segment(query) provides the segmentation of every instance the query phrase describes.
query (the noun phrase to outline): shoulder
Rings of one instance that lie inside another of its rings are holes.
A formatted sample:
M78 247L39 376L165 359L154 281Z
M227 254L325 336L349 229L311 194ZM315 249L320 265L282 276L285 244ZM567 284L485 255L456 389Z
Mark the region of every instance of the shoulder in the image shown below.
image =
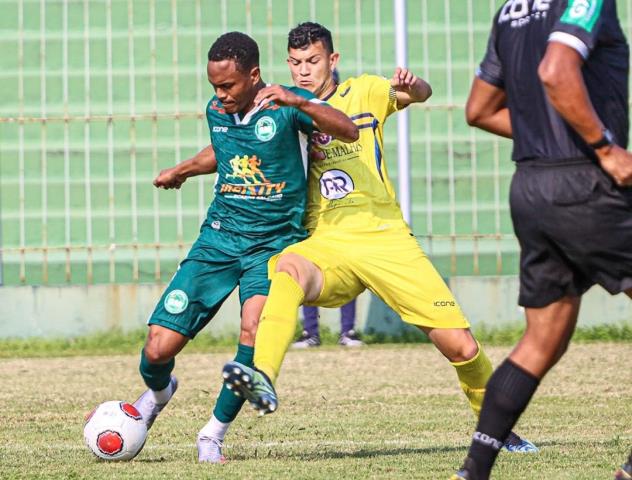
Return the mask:
M285 86L283 87L295 94L311 100L317 98L314 94L307 90L299 87L293 86Z
M346 80L339 86L341 87L346 84L346 87L352 87L358 89L371 89L377 86L381 86L390 85L390 81L384 77L379 75L371 74L363 74L357 77L353 77Z
M224 109L222 104L216 96L213 96L209 101L207 105L206 112L207 117L214 115L226 115L226 111Z

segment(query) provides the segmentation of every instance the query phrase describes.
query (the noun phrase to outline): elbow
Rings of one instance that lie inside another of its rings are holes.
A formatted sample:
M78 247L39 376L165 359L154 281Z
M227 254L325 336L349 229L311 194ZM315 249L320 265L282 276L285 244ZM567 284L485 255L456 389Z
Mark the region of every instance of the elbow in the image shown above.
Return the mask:
M542 61L538 67L538 76L544 87L548 91L555 88L559 83L562 80L563 76L559 71L559 67L556 63L548 61L546 59Z
M474 108L469 102L466 107L465 115L466 121L468 125L474 127L479 127L482 116L481 110Z

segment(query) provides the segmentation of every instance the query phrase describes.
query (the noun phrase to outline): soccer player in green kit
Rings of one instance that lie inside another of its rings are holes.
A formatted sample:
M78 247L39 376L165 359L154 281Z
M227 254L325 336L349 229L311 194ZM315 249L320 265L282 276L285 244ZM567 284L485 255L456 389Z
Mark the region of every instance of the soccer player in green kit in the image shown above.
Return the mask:
M305 89L266 86L260 76L258 47L253 39L238 31L221 35L209 49L207 72L216 94L208 104L206 112L212 143L192 158L172 168L162 171L154 181L156 187L179 188L188 177L217 171L214 198L196 241L164 292L148 322L149 332L141 354L140 373L148 388L134 404L149 428L176 391L178 383L172 373L177 353L211 320L229 294L238 286L241 306L241 330L236 358L241 363L252 365L254 340L258 321L269 289L267 260L288 246L307 237L302 224L306 201L307 139L315 129L349 142L358 139L358 129L346 115L324 104ZM210 421L197 435L198 457L200 462L223 463L222 442L229 425L244 403L223 386Z

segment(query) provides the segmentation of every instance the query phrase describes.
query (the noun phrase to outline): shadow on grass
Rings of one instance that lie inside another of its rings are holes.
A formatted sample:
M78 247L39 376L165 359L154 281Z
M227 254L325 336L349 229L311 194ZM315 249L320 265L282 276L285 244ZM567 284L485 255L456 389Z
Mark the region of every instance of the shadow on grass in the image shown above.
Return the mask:
M333 460L335 459L358 458L391 457L409 455L424 455L442 453L463 452L464 456L467 452L468 447L464 446L444 446L440 447L412 447L408 448L404 447L391 448L387 447L364 448L354 451L324 450L301 452L288 452L284 451L282 453L275 448L255 449L252 455L244 455L243 452L230 454L229 460L234 461L240 461L265 458L278 459L291 459L303 461Z
M470 445L458 445L423 447L403 447L389 448L388 446L371 448L363 448L353 451L346 451L334 450L328 445L320 447L316 445L310 448L311 451L295 452L280 451L278 447L283 447L283 443L276 447L262 448L256 448L252 455L245 455L242 451L229 454L229 461L243 461L263 458L284 460L291 459L303 461L313 461L358 458L356 459L402 456L447 454L459 452L465 457ZM608 445L621 443L617 439L597 442L588 439L584 441L578 440L548 440L540 442L533 439L542 453L546 453L547 448L568 447L586 445L593 445L597 443ZM537 453L510 453L503 450L502 455L507 455L527 458L538 457Z

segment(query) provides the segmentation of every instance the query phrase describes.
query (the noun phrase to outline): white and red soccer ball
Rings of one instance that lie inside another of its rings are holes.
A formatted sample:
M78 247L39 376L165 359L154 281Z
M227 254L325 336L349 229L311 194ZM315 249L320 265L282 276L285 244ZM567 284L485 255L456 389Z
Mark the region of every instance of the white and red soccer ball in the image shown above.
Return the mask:
M143 448L147 435L147 428L140 413L132 404L121 401L108 401L99 405L87 416L84 428L84 438L87 445L94 454L101 459L122 461L134 458Z

